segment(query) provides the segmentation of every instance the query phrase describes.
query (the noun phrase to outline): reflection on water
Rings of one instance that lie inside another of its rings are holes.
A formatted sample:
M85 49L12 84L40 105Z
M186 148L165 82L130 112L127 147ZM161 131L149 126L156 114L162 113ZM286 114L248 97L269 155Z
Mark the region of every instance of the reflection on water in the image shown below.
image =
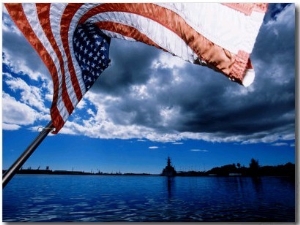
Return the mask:
M165 178L167 182L168 197L169 200L171 200L172 196L172 189L174 189L174 185L175 179L174 177L165 177Z
M263 222L268 221L291 222L295 221L295 183L283 179L274 177L253 178L239 177L175 177L171 178L156 176L90 176L18 175L3 189L3 221L7 222L12 221L86 221L91 222L114 221L200 221L227 222L231 221L242 222Z
M258 195L262 192L262 184L261 177L253 177L251 178L252 182L254 188L253 188L256 192L257 196Z

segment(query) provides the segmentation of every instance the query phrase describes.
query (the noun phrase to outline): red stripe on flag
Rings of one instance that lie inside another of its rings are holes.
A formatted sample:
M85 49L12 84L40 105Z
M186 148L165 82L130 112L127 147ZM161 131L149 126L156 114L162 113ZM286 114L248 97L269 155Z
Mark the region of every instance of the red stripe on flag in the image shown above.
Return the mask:
M55 127L55 130L52 131L53 134L57 134L62 127L64 126L65 122L61 116L61 115L58 109L55 104L54 106L52 103L52 106L50 110L51 119L54 127Z

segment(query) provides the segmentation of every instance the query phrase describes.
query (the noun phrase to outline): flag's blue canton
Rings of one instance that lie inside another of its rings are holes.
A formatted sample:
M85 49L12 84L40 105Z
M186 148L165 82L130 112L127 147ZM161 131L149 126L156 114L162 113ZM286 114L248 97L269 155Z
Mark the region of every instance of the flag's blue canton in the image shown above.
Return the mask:
M85 24L82 24L77 27L74 34L73 43L74 50L76 58L82 71L82 77L85 84L87 90L91 87L99 76L108 66L110 62L109 55L110 37L108 37L98 28L94 24L89 23Z

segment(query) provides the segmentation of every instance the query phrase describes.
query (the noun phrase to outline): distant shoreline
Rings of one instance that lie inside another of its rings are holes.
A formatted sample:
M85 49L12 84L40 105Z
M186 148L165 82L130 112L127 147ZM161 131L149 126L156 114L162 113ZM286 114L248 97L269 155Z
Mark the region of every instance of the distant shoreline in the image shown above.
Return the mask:
M79 171L57 170L50 170L28 169L21 169L23 170L19 170L16 174L33 175L77 175L108 176L162 176L169 177L161 174L139 173L122 173L120 172L112 173L96 172L98 173L90 172ZM286 173L280 173L276 171L275 173L264 173L258 174L254 176L250 174L234 173L223 173L215 174L206 172L194 171L178 171L175 175L170 177L266 177L270 176L285 177L295 178L295 171L283 171ZM6 170L2 170L2 174L4 174Z
M44 169L33 169L30 167L27 169L21 169L16 172L16 174L29 174L60 175L117 175L124 176L140 175L147 176L151 175L171 177L176 177L174 176L183 177L198 177L202 176L209 177L216 177L214 176L223 177L252 177L275 176L295 178L295 164L289 162L283 165L271 166L261 166L258 164L258 160L252 159L248 167L242 166L238 163L239 164L229 164L219 167L215 167L207 171L176 171L174 167L171 165L171 161L168 156L168 161L167 165L160 174L140 173L134 173L130 172L128 173L114 172L108 173L99 171L95 173L95 172L76 171L60 170L52 170L47 167ZM2 170L3 175L7 170Z
M28 169L21 169L23 170L19 170L16 174L25 174L40 175L38 174L45 175L128 175L126 176L135 175L160 175L158 174L138 173L107 173L99 172L95 173L91 172L77 171L57 170L46 170ZM3 175L4 174L6 170L2 170Z

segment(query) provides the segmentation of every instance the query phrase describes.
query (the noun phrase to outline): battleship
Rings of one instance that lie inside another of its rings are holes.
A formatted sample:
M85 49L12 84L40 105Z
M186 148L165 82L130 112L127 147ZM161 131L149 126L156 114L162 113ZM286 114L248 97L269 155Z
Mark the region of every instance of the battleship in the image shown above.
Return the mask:
M167 160L167 165L163 170L161 174L162 176L166 176L171 177L176 176L177 173L175 169L171 164L171 160L169 156Z

